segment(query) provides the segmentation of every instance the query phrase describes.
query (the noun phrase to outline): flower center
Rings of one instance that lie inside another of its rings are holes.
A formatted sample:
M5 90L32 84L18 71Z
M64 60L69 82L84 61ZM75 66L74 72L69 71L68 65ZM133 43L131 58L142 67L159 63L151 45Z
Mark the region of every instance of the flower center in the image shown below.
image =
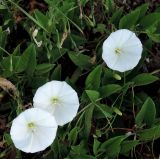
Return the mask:
M57 97L53 97L51 101L53 105L54 104L55 105L59 103L59 99Z
M35 123L31 122L30 121L27 125L30 130L33 131L34 131L36 126Z
M122 52L120 48L116 48L115 51L116 54L121 54L121 52Z

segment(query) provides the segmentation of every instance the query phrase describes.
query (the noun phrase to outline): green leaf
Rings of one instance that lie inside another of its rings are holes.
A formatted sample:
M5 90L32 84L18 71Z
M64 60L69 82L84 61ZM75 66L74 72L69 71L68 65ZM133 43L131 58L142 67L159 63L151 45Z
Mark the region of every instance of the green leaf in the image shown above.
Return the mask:
M36 70L36 74L39 75L46 73L47 73L51 70L52 70L55 65L55 64L44 63L42 64L37 65Z
M50 54L52 58L51 61L52 59L52 63L58 62L56 61L63 56L66 52L66 49L63 49L63 48L59 50L58 48L54 48L50 53Z
M89 56L81 54L82 53L77 54L76 52L69 52L68 54L70 58L74 64L82 69L85 69L91 66L91 58Z
M99 148L101 143L96 139L98 138L94 138L93 148L93 152L95 156L98 152L98 148Z
M132 82L134 82L134 86L140 86L147 85L156 81L160 79L159 78L148 73L143 73L136 76L136 77L132 79Z
M78 136L79 130L77 127L74 127L70 132L68 135L68 139L71 145L74 145L76 142Z
M128 29L135 25L136 25L136 23L139 17L140 11L139 10L136 10L132 11L133 12L126 14L128 15L124 15L121 19L119 24L119 28L128 28Z
M119 93L119 91L123 88L119 85L115 84L109 84L100 88L100 93L102 98L108 97L113 94L118 93Z
M147 129L137 132L138 137L139 135L139 140L144 141L148 141L155 140L159 138L160 138L160 125L156 125L158 126L155 126L149 129Z
M17 4L11 0L7 0L14 5L22 12L30 19L41 28L45 31L48 32L46 29L47 28L45 28L34 18L22 8Z
M95 119L108 118L112 118L113 109L110 107L106 105L102 104L96 104L96 106L94 112L94 117Z
M128 152L129 154L129 151L136 147L139 143L140 144L138 140L134 140L132 141L123 141L121 144L121 148L120 153L126 155Z
M140 18L141 20L142 16L143 18L148 8L149 4L145 3L147 4L144 4L138 7L133 11L132 12L127 14L128 15L124 15L121 19L119 24L119 28L131 28L132 26L136 26Z
M0 63L1 67L3 71L2 74L4 77L8 77L11 76L16 73L16 72L15 68L17 64L20 59L20 57L18 56L14 56L10 55L10 56L4 58Z
M102 68L101 65L99 65L88 75L86 80L85 83L87 89L96 90L98 90L100 85L101 81Z
M107 157L111 157L113 158L118 156L120 152L121 148L121 145L122 141L126 139L128 137L124 135L121 136L117 136L110 139L106 141L101 145L100 150L101 151L106 153L107 155Z
M35 11L34 9L34 13L37 20L41 25L42 26L45 28L47 28L48 21L48 17L46 17L43 13L36 9Z
M90 104L92 105L87 109L85 110L85 114L84 129L84 136L87 140L90 134L92 124L92 120L93 112L95 105L94 104Z
M61 70L62 68L60 64L54 69L54 70L51 76L51 79L54 80L61 80Z
M148 33L147 32L148 37L154 41L154 42L159 43L160 41L160 34Z
M12 55L16 56L20 56L20 44L18 45L17 46L14 50L12 54Z
M3 31L2 33L0 30L0 54L3 53L3 49L1 48L5 48L5 47L7 40L7 32Z
M139 18L140 19L144 17L148 9L149 5L150 4L147 3L143 4L135 9L140 11Z
M155 118L156 114L156 110L155 105L153 101L149 96L147 99L148 100L146 100L138 114L136 116L135 120L136 124L140 126L142 123L146 123L147 125L151 127L153 125Z
M117 25L122 15L123 11L122 9L119 9L115 11L110 19L110 22L116 25Z
M19 73L20 72L26 71L28 73L26 74L33 75L34 70L35 72L36 62L36 53L35 48L33 44L29 45L28 47L24 52L20 58L19 62L18 60L15 70L17 70L15 71Z
M99 92L92 90L85 90L86 93L91 101L94 102L98 99L100 95Z
M6 133L4 133L3 138L4 136L4 141L8 144L6 145L11 145L13 143L11 138L10 134Z
M158 13L155 12L153 13L151 13L147 15L144 17L143 18L140 22L140 24L144 27L142 28L146 29L153 25L159 21L160 21L160 17L159 19L160 15L160 13L156 12Z

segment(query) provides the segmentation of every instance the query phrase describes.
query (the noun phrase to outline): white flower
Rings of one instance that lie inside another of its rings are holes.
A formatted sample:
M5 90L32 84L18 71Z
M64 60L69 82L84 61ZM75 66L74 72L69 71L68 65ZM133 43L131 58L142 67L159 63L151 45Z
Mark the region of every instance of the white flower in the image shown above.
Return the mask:
M65 82L59 81L52 81L47 83L42 86L37 90L33 99L33 103L34 107L36 107L44 109L53 114L56 120L57 124L61 126L71 121L76 116L79 106L79 100L76 91L69 85Z
M135 34L135 33L132 32L126 29L121 29L111 33L111 35L104 41L103 46L103 50L102 57L105 62L109 68L122 72L124 72L133 69L138 63L141 57L142 51L142 46L141 42Z
M27 110L26 110L23 112L13 120L13 121L10 132L12 140L15 145L15 147L25 152L29 153L33 153L44 150L45 149L50 145L51 145L55 138L57 130L57 124L54 117L49 113L43 110L36 108L32 108Z

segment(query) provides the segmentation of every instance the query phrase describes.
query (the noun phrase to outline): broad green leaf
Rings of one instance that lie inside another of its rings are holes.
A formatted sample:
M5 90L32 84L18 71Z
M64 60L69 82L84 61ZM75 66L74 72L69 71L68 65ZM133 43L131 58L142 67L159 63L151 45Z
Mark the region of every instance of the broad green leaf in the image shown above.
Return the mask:
M119 155L121 149L121 145L122 141L126 139L128 137L124 135L121 136L117 136L110 139L104 142L101 146L99 150L106 153L107 155L107 157L111 157L113 158Z
M46 17L43 13L36 9L35 11L34 9L34 13L36 18L39 24L40 23L42 27L43 25L43 28L47 28L48 22L48 17Z
M44 76L42 77L32 77L30 83L30 85L33 86L31 87L36 89L46 83L48 80L48 78ZM34 93L35 93L35 92L34 91Z
M25 53L28 54L28 58L27 59L27 54L26 57L25 56L23 60L23 56L19 59L23 61L24 60L28 60L27 69L26 67L25 72L30 76L32 76L35 70L37 63L36 57L36 53L35 46L33 45L30 46L32 47L28 50L28 53ZM30 51L30 54L29 52Z
M160 15L160 13L158 12L153 12L155 13L151 13L147 15L144 17L143 18L140 22L140 23L143 27L145 29L149 28L152 24L153 25L159 21L160 21L160 17L159 19Z
M77 66L83 69L85 69L91 66L91 58L89 56L81 54L82 53L77 54L76 52L69 52L68 54L73 63Z
M160 41L160 34L153 34L155 33L151 34L153 33L147 33L148 37L154 41L154 42L159 43Z
M73 146L71 146L71 153L78 156L82 154L86 154L87 152L86 145L86 141L82 140L79 145Z
M115 84L108 84L108 85L101 87L99 90L102 98L108 97L113 94L118 93L119 93L119 91L123 88L119 85Z
M128 28L128 29L135 25L136 25L136 23L139 17L140 11L139 10L136 10L132 11L133 12L126 14L128 15L124 15L121 19L119 24L119 28Z
M87 140L90 134L92 124L92 120L93 112L95 105L93 104L91 104L91 106L85 110L85 114L84 127L84 136Z
M78 136L79 130L77 127L75 127L69 132L68 137L68 139L71 145L74 145L76 142Z
M106 105L102 104L96 104L96 106L94 112L94 117L95 119L108 118L112 118L113 109L110 107Z
M129 13L128 14L123 16L120 21L119 26L119 28L131 28L132 26L136 26L140 18L141 20L142 16L143 18L147 10L149 5L147 3L145 4L144 4L138 7L133 11Z
M50 53L52 60L51 58L52 63L58 62L56 61L63 56L67 51L67 50L62 48L62 49L59 50L58 48L54 48Z
M61 70L62 68L60 64L58 65L56 66L58 67L56 67L51 75L51 79L54 80L61 80Z
M20 56L20 44L18 45L17 46L14 50L12 54L12 55L16 56Z
M121 146L121 148L120 153L125 155L139 144L140 144L138 140L134 140L132 141L122 141Z
M5 132L3 136L4 138L4 139L7 144L7 145L11 145L13 142L11 138L10 134L6 133Z
M38 75L42 75L41 74L47 73L51 70L52 70L55 65L55 64L44 63L42 64L37 65L36 70L36 72L34 72Z
M97 138L94 138L93 148L93 152L95 156L98 152L98 150L100 146L101 142L98 141Z
M136 76L136 77L132 79L132 82L134 82L134 86L140 86L147 85L156 81L160 79L159 78L148 73L143 73Z
M119 9L114 12L116 13L113 13L112 17L110 19L111 23L115 24L117 27L117 23L118 24L123 12L123 10L121 9Z
M142 107L138 114L136 116L135 120L136 124L140 126L143 122L144 123L148 125L150 128L154 123L156 112L156 110L155 105L153 101L150 97L148 97Z
M100 95L99 92L92 90L85 90L86 93L91 101L94 102L98 99Z
M139 135L139 140L144 141L148 141L149 139L149 141L158 139L159 137L160 139L160 125L156 125L158 126L155 126L149 129L142 130L138 132L137 133L138 137Z
M32 75L35 70L36 64L36 53L35 48L33 44L29 45L29 46L20 57L20 60L18 61L15 69L17 73L18 71L18 73L21 72L25 71L28 73L26 74Z
M148 9L149 5L150 4L147 3L143 4L135 9L140 11L139 18L140 19L144 17Z
M20 59L20 57L18 56L14 56L10 55L10 56L4 58L0 63L0 65L3 71L2 70L2 74L4 77L8 77L11 76L16 73L16 70L15 69L17 64Z
M98 90L100 85L101 81L102 68L101 65L98 65L88 76L85 82L86 88L89 89L94 90Z
M0 32L0 55L1 55L1 53L5 52L3 50L4 49L7 42L7 33L4 31L3 32ZM0 57L1 57L1 56Z

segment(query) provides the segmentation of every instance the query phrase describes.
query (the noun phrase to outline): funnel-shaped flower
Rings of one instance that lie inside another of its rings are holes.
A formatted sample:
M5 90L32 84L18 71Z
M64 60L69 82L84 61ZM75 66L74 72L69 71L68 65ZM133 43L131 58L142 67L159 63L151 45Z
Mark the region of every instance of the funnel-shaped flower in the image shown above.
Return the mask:
M17 117L14 119L12 124L10 132L12 140L15 145L15 147L25 152L29 153L33 153L44 150L45 149L50 145L51 145L55 138L57 130L57 124L54 117L49 113L43 110L36 108L32 108L23 112Z
M33 99L34 107L42 108L42 109L46 110L54 115L55 118L58 125L62 125L61 126L71 121L76 116L79 106L79 100L77 94L73 88L65 82L57 81L52 81L47 83L42 86L37 90Z
M135 34L135 33L132 32L126 29L121 29L111 33L111 35L104 41L103 46L103 50L102 57L105 62L109 68L122 72L124 72L133 69L138 63L141 57L142 51L142 46L141 42Z

